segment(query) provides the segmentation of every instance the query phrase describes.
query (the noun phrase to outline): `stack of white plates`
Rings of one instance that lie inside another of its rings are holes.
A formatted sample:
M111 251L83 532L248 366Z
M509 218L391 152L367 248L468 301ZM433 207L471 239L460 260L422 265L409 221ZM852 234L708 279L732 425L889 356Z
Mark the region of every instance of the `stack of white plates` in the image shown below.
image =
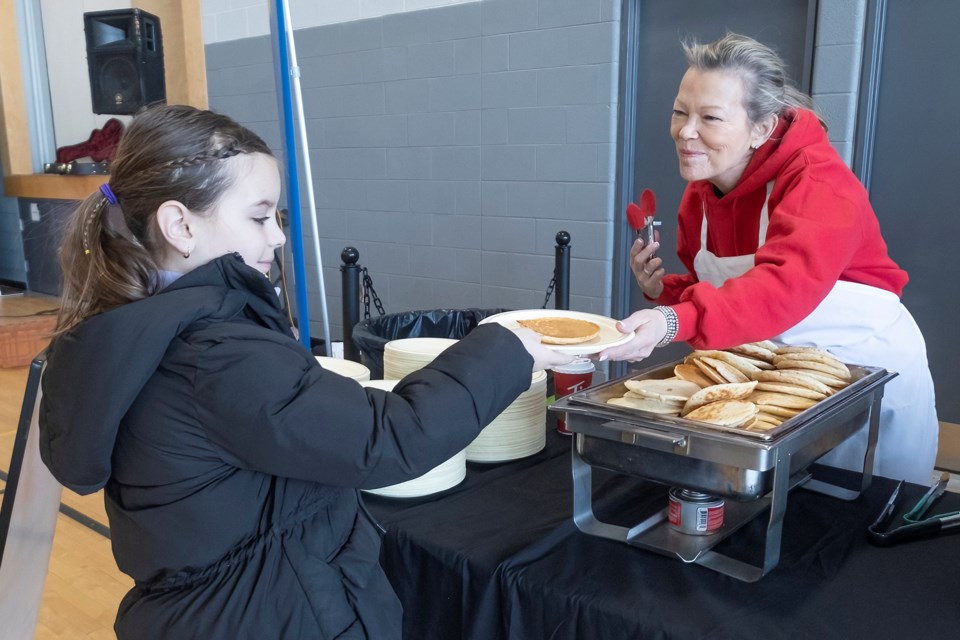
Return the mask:
M419 477L397 484L375 489L364 490L365 492L381 496L399 498L416 497L430 495L451 488L462 482L466 475L466 451L464 450ZM362 386L377 388L390 391L399 380L363 381Z
M364 387L374 388L386 391L392 391L394 387L399 381L395 379L385 379L383 380L372 380L362 381L361 384Z
M401 498L427 496L453 487L462 482L466 475L466 451L461 451L420 477L394 485L376 489L365 490L366 492L380 496Z
M408 374L428 364L445 349L458 342L454 339L421 337L423 338L410 338L394 340L386 343L384 350L384 375L384 379L401 379Z
M322 356L314 356L320 365L324 369L361 382L370 380L370 370L365 366L359 363L348 360Z
M482 431L479 436L466 448L466 459L475 462L498 462L516 459L535 454L544 448L546 439L546 372L540 371L533 374L530 387L523 393Z

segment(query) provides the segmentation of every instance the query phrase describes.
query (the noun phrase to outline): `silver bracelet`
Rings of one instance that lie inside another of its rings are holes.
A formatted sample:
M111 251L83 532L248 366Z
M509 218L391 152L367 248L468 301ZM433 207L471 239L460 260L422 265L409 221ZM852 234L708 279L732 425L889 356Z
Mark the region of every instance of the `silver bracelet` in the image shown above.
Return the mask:
M655 347L663 347L673 342L678 333L679 327L678 317L675 311L669 306L657 306L653 308L659 311L664 315L667 326L667 332L661 341Z

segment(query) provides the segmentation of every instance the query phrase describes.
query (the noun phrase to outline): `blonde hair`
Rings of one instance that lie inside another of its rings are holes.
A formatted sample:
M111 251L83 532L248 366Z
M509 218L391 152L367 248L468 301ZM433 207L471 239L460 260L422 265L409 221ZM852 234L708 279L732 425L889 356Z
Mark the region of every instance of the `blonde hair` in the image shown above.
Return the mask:
M729 32L723 38L707 44L700 44L693 40L688 40L682 44L689 66L700 71L722 71L734 73L741 78L744 88L744 105L751 123L759 123L772 116L780 117L786 112L798 109L806 109L814 112L827 128L811 97L790 84L784 62L773 49L749 37Z
M150 107L137 114L123 134L110 170L109 193L116 198L126 229L116 228L108 219L111 205L105 193L97 191L79 203L68 225L60 250L61 269L63 276L60 307L55 336L62 335L87 318L150 295L157 286L158 263L165 246L155 222L157 209L164 202L175 199L199 216L210 210L232 183L233 176L223 160L242 153L262 153L273 156L271 150L259 136L226 116L184 105L159 105Z

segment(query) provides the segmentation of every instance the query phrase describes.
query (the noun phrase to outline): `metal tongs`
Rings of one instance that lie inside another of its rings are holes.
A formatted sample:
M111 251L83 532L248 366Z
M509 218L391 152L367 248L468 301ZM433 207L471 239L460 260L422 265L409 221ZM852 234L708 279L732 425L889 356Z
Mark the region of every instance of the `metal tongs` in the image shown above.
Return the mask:
M934 536L947 529L960 526L960 511L924 517L931 506L943 493L950 477L948 473L943 473L940 478L924 495L913 508L901 517L907 523L882 531L890 521L896 507L896 501L905 481L899 482L879 516L868 528L868 540L879 546L889 546L912 540Z
M626 213L629 224L644 241L644 246L648 246L656 241L655 228L661 226L661 222L655 219L656 205L656 198L654 192L649 189L644 189L638 198L639 204L629 203Z

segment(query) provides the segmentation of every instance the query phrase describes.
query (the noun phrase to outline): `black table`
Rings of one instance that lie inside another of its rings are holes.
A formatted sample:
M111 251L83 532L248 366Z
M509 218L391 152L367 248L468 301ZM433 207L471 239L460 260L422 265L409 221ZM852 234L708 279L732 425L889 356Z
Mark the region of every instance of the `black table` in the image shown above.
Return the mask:
M550 429L546 450L527 459L494 465L468 464L467 479L457 487L433 496L405 500L366 496L369 508L388 530L380 559L405 608L404 637L414 640L574 639L679 638L960 638L960 536L952 532L883 549L869 544L864 534L897 483L878 477L857 501L847 502L798 488L788 494L779 565L757 583L747 583L677 559L580 532L573 523L569 440ZM628 526L665 503L666 488L637 478L594 470L594 507L601 519ZM719 544L716 550L759 564L767 520L766 512ZM906 484L899 501L898 515L911 507L927 488ZM960 510L960 495L947 493L931 508L931 513Z

